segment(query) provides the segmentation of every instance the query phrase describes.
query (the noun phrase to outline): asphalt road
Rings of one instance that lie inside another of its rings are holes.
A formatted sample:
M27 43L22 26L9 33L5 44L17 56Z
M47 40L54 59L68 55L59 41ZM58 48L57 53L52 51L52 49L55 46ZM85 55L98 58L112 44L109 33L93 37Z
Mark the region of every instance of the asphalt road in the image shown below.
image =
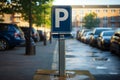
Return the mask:
M52 43L52 44L49 43L49 41L45 47L43 44L43 42L40 42L36 43L36 54L34 55L25 55L25 52L26 48L24 47L17 47L11 50L4 51L0 51L0 80L33 80L33 76L34 76L36 71L39 69L51 70L52 69L53 57L54 52L56 43L56 40L53 40Z
M108 51L103 51L98 49L94 47L92 47L87 44L81 43L83 42L78 41L75 39L66 39L65 42L65 54L66 58L65 56L66 62L66 70L88 70L96 79L97 80L120 80L120 57L114 54L112 54ZM58 63L58 56L56 53L56 59L54 59L54 64L57 64L53 67L57 69L59 68L57 67L59 67L57 63Z
M33 80L33 77L37 69L54 70L58 70L58 44L57 40L53 40L51 45L48 41L47 46L44 46L42 42L37 43L36 46L36 54L34 55L25 55L25 47L17 47L14 49L6 51L0 51L0 80ZM108 51L102 51L96 48L90 46L86 44L80 42L75 39L66 39L65 42L65 48L66 70L88 70L96 79L97 80L120 80L120 57L119 57L116 55L112 54Z
M66 42L66 69L69 70L86 70L90 71L90 73L96 77L96 80L120 80L120 57L114 54L112 54L108 51L103 51L96 48L92 47L87 44L82 43L79 41L72 39L67 39Z

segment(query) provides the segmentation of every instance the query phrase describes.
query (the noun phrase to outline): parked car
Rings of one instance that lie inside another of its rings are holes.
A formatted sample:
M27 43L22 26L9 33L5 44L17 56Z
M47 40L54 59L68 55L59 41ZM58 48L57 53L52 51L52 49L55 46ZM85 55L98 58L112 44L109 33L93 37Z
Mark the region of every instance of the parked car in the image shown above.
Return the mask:
M5 23L0 23L0 50L4 50L8 49L13 48L18 45L23 44L25 43L25 39L23 31L16 25L15 24Z
M89 32L85 32L85 34L83 38L83 42L87 44L89 43L91 34L92 34L92 31L87 31Z
M81 30L77 30L76 35L76 39L79 40L80 40L80 36Z
M79 39L81 42L81 39L84 33L90 31L90 29L82 29L81 31L77 32L78 41Z
M111 45L110 43L110 49L111 53L116 53L120 55L120 29L116 31L115 32L113 36L112 36L110 41Z
M72 38L76 38L77 37L77 33L78 29L76 28L72 28L71 34Z
M32 33L31 36L35 42L41 41L40 40L40 39L38 31L33 27L31 29ZM23 31L25 35L25 38L27 38L29 33L29 29L31 28L27 27L22 27L24 26L20 27Z
M94 28L92 35L90 37L90 43L88 43L92 46L97 47L98 46L97 43L97 39L101 32L104 31L112 30L112 28L107 28L103 27L105 28Z
M86 35L86 32L84 32L81 37L81 42L84 42L84 39Z
M110 49L110 41L111 37L114 33L114 31L105 31L101 32L97 40L98 47L103 50Z

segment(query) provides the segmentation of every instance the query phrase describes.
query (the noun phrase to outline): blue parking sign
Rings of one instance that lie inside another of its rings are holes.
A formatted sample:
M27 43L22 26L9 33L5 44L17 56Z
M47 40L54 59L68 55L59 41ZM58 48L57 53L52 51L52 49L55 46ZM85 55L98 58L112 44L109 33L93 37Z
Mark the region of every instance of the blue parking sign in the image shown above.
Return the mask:
M52 30L51 28L53 34L54 33L62 33L62 34L71 32L72 28L71 27L71 15L72 17L71 12L71 7L69 6L53 6L52 9L52 18L51 16L52 20Z

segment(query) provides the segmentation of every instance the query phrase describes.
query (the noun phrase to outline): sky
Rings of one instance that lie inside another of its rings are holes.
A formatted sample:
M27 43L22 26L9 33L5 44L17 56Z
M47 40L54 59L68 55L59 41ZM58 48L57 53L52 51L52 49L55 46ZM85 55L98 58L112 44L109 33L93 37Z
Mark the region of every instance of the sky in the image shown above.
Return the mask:
M120 5L120 0L54 0L53 4L56 5Z

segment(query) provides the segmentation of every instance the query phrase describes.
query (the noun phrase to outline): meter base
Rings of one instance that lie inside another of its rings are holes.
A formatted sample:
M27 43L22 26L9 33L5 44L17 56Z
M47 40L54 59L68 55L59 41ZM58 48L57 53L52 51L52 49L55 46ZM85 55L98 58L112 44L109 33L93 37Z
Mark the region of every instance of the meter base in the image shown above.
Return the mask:
M37 70L33 78L33 80L95 80L95 78L91 75L89 71L85 70L67 70L65 74L65 76L59 76L59 72L56 70L39 70L41 69Z

